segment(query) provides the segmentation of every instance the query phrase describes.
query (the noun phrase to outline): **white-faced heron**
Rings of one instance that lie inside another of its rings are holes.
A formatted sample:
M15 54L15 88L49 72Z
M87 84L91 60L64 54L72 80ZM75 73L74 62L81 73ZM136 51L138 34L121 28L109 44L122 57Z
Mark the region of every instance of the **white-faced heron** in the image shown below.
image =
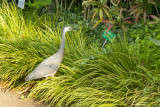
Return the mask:
M68 27L64 27L62 31L62 41L59 49L58 52L46 59L37 66L25 79L27 81L28 81L41 78L43 77L54 76L54 75L58 69L63 59L64 54L65 40L65 33L68 31L75 30L79 30L74 28Z

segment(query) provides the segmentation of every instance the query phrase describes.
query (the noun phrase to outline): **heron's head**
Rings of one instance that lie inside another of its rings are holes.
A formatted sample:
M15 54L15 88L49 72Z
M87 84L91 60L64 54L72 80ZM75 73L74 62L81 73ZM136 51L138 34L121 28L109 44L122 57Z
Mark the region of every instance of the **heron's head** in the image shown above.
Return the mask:
M75 30L79 30L79 29L68 27L70 26L67 26L63 28L64 33L65 32Z

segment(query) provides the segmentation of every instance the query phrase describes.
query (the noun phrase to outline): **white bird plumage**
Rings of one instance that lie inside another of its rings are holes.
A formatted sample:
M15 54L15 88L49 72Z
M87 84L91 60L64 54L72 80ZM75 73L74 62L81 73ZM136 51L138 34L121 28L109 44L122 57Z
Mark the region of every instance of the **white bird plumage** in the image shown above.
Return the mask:
M58 52L46 59L37 66L25 79L27 81L28 81L41 78L43 77L54 76L54 75L58 69L63 59L64 54L65 40L65 33L68 31L75 30L79 30L74 28L73 28L66 26L68 27L64 27L62 31L62 41L59 49Z

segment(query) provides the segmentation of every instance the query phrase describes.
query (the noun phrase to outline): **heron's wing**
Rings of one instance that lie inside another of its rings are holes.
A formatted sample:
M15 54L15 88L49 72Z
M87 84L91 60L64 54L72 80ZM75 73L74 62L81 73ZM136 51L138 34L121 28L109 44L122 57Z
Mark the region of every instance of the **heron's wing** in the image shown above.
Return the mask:
M26 78L26 81L30 81L31 80L40 78L54 75L58 69L63 58L63 54L57 53L53 55L46 59L37 66Z
M30 73L26 78L26 82L27 81L40 78L54 75L58 69L60 65L58 64L54 64L52 63L45 65L42 63L36 68L35 69L35 70Z

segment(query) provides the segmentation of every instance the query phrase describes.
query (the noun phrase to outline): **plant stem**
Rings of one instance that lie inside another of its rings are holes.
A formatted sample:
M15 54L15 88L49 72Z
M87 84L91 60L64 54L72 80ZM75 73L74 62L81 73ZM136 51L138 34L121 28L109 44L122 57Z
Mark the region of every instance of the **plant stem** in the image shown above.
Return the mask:
M69 11L74 1L75 0L72 0L72 1L68 9L68 11Z

